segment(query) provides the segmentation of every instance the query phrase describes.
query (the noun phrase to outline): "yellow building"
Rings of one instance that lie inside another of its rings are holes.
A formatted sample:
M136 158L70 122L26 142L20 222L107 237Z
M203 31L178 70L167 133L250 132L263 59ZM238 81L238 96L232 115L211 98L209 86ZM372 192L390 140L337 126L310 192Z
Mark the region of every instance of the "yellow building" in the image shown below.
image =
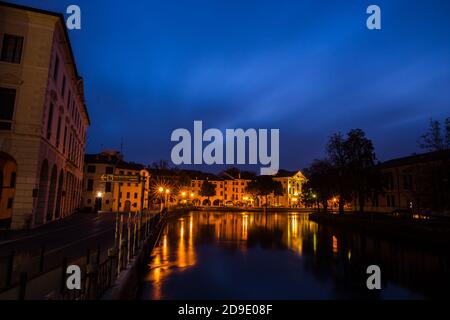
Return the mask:
M137 211L148 209L149 187L149 172L145 169L143 165L124 161L122 155L116 151L104 151L99 154L89 154L85 156L85 178L83 192L83 206L86 211L129 212L139 212ZM102 176L111 174L125 176L138 176L143 177L142 182L108 182L102 181Z
M271 204L283 207L295 207L300 205L300 197L302 193L302 187L307 181L306 177L299 171L293 171L279 170L279 172L275 175L273 179L277 181L281 182L283 189L283 196L276 196L272 195L269 200Z
M81 191L83 175L83 157L85 150L86 132L90 122L85 103L83 89L83 82L78 72L66 28L64 19L61 14L5 3L0 3L0 149L2 166L1 205L0 219L7 228L18 229L37 226L70 215L81 206Z
M210 174L196 172L196 174L191 176L191 184L190 188L186 188L181 191L183 195L197 205L208 205L208 197L201 196L201 191L202 185L206 180L216 186L216 194L209 198L210 204L214 206L226 205L235 206L256 206L262 203L252 195L246 192L246 188L253 178L248 175L237 173L234 175L224 174L217 176ZM289 171L281 170L272 178L276 181L281 182L283 189L283 195L279 196L271 195L268 196L268 205L284 207L296 207L300 205L300 198L302 191L302 186L306 181L305 176L299 171Z

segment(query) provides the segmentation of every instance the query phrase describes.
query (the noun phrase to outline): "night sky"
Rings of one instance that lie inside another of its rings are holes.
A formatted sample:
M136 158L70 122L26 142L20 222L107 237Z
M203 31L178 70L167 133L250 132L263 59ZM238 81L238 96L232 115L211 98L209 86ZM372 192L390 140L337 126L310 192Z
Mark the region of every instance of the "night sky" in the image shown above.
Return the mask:
M295 169L306 167L315 158L323 157L326 143L331 134L338 131L346 132L351 128L362 128L374 142L378 159L383 160L419 152L418 139L426 129L430 117L441 120L450 114L450 1L316 1L211 0L159 1L94 1L26 0L13 2L64 13L69 4L78 4L82 11L82 30L69 32L80 73L84 78L87 104L92 122L88 140L88 153L97 153L103 148L120 148L121 138L126 159L148 164L159 159L170 159L171 148L170 133L177 128L193 129L193 120L203 120L204 128L280 128L280 162L282 168ZM366 27L366 7L371 4L380 5L382 12L382 31L369 31ZM220 169L201 167L211 172Z

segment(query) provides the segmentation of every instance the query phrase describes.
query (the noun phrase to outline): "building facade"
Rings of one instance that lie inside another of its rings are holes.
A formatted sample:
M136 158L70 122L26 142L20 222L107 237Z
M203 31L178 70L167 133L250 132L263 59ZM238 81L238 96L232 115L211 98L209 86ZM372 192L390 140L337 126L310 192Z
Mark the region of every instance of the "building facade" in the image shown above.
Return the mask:
M272 203L282 207L296 207L300 205L300 197L303 191L302 187L307 181L306 177L299 171L293 171L279 170L279 172L274 176L274 180L280 182L283 188L283 192L281 196L272 195L270 200Z
M445 213L450 214L450 150L444 150L442 151L419 154L387 161L382 163L377 166L378 171L382 180L382 190L366 201L364 206L366 211L388 213L398 209L409 210L415 213ZM358 199L354 199L353 206L355 210L359 209Z
M83 187L83 208L87 211L122 212L137 212L143 210L148 209L150 176L149 172L143 165L124 161L123 157L118 151L104 151L99 154L89 154L85 156L85 177ZM102 180L102 176L111 174L125 176L141 176L141 182L110 182Z
M259 199L246 191L248 185L254 177L242 175L239 173L235 175L223 174L219 176L208 174L205 176L198 176L192 177L190 188L182 191L187 197L188 193L191 201L199 205L206 205L209 203L214 206L226 205L241 206L260 206L263 199ZM290 171L280 170L278 174L272 177L275 181L279 181L284 189L282 195L277 196L272 194L267 197L268 205L272 206L289 207L296 207L300 205L300 196L302 192L302 186L306 181L305 176L299 171ZM207 181L215 185L216 194L210 198L201 195L202 184Z
M90 124L84 97L83 82L78 72L63 16L59 14L10 4L0 4L0 97L0 150L2 179L0 220L6 228L19 229L38 226L70 215L81 206L84 155L87 128Z

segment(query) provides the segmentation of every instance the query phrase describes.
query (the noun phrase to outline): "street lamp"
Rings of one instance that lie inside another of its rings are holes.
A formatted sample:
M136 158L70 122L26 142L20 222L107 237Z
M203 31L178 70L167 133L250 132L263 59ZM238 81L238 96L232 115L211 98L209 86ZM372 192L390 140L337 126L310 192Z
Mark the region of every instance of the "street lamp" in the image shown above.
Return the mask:
M315 201L317 206L317 210L319 210L319 201L317 199L317 195L316 194L312 194L313 199L317 200Z
M171 190L167 189L165 191L166 196L165 194L165 202L168 208L168 199L170 191Z
M164 191L164 188L163 187L159 187L158 191L160 195L160 212L162 212L163 208L163 200L162 195Z

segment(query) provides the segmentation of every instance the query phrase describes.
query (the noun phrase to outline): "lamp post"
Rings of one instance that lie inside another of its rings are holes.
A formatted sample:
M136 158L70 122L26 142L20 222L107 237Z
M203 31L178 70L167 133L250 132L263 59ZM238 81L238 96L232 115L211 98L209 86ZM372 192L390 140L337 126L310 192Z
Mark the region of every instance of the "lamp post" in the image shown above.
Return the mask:
M170 191L171 190L167 189L165 191L165 201L167 209L169 207L168 203Z
M101 211L102 207L102 199L103 193L99 191L98 193L97 191L97 196L95 200L95 210L98 214Z
M317 212L319 210L319 206L317 198L317 195L316 194L312 194L312 196L314 200L316 202L317 208Z
M162 198L163 200L162 196L164 189L165 188L161 187L158 190L158 191L160 195L160 212L162 212L163 208L163 203Z

